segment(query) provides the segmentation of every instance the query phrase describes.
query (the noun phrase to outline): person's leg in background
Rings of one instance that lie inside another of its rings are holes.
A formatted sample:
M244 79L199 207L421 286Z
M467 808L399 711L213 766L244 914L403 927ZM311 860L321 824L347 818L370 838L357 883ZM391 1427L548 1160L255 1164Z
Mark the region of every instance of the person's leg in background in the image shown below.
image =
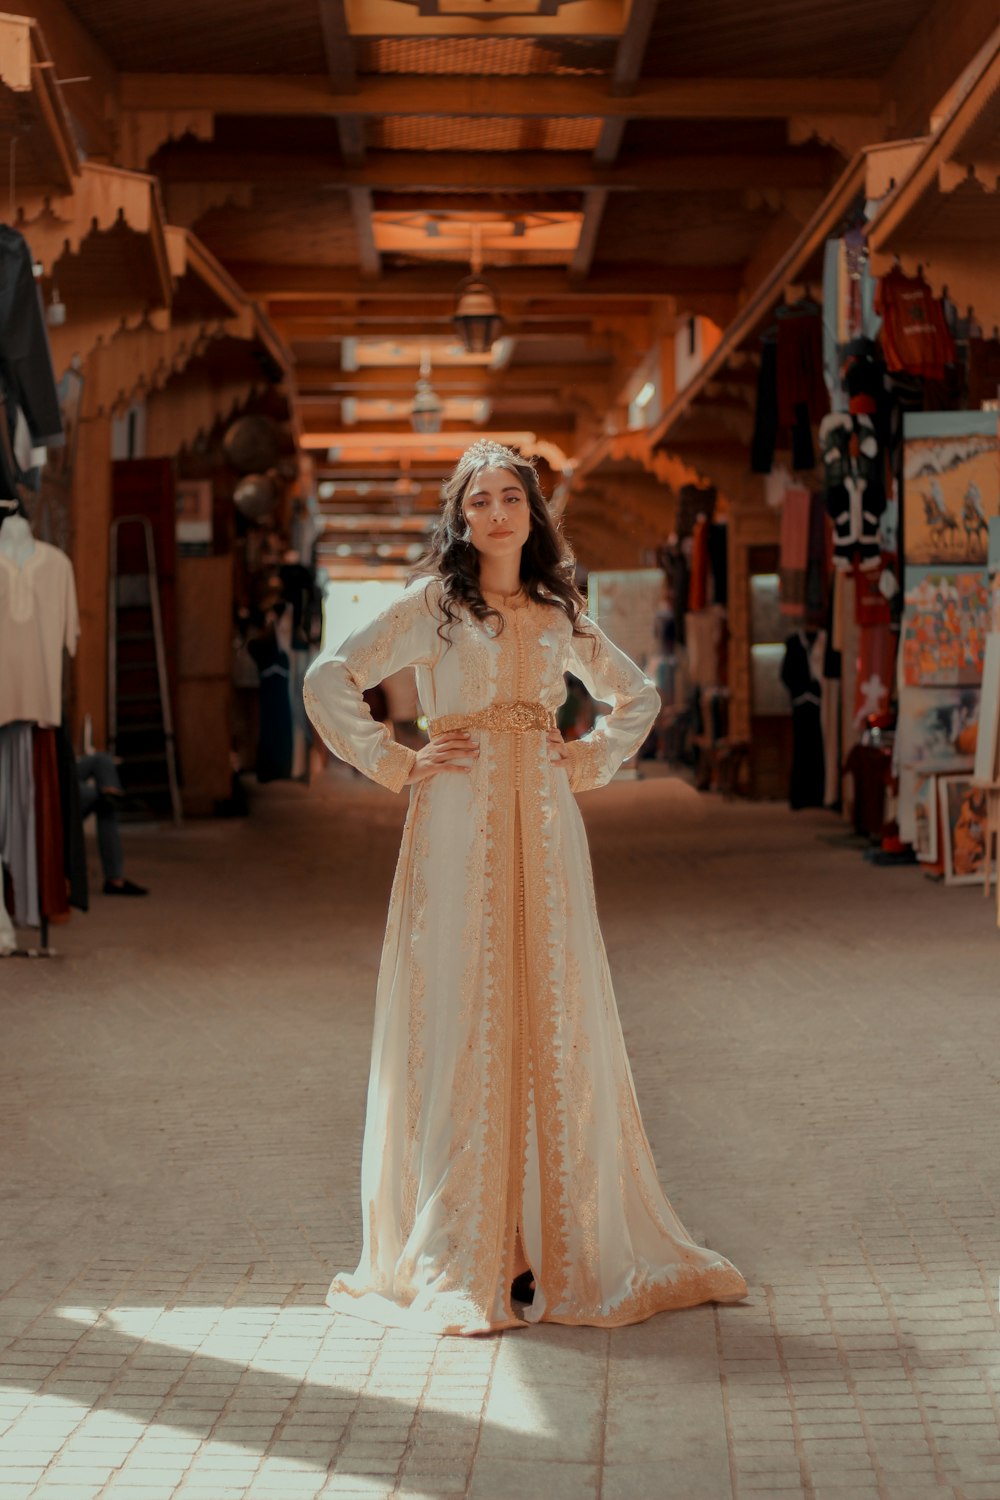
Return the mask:
M94 754L78 757L77 772L80 785L81 813L84 818L92 811L96 814L98 844L104 878L104 893L116 895L146 895L147 889L125 878L123 853L116 806L123 796L123 790L113 758L106 753L98 752Z

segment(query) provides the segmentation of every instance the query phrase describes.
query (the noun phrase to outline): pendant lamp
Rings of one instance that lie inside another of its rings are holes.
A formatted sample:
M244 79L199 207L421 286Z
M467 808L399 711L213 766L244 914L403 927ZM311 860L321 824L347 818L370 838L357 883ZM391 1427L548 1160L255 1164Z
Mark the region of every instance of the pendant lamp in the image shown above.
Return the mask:
M457 290L457 302L452 324L468 353L487 353L503 331L504 323L493 286L481 275L481 232L479 222L473 222L472 274L461 282Z
M430 358L425 352L421 358L420 372L410 410L411 425L417 434L434 434L440 432L443 423L444 405L430 384Z

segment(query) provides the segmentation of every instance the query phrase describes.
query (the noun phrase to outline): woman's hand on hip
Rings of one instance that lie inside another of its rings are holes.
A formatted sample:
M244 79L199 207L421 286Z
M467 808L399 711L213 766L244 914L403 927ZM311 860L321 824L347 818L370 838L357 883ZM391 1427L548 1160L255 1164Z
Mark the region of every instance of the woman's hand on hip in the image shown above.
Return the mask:
M550 762L555 765L566 765L570 758L568 753L567 746L560 731L556 729L549 729L547 734Z
M433 738L417 752L416 759L405 784L412 785L443 772L469 772L476 762L479 754L479 746L466 731L456 731Z

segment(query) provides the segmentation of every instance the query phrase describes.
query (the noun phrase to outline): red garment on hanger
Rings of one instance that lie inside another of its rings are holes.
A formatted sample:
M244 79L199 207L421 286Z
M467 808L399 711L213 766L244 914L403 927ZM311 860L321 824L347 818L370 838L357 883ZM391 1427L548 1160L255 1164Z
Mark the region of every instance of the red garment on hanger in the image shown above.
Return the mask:
M878 284L874 308L883 321L880 337L887 367L890 372L903 371L932 380L944 380L946 366L956 362L956 350L940 303L923 277L907 277L899 267L894 267Z
M65 869L62 811L55 729L35 726L32 737L33 771L35 790L36 844L39 886L39 907L42 914L50 920L68 920L70 914Z
M853 567L855 583L855 613L856 623L861 627L888 626L891 622L890 604L879 588L879 582L883 568L888 561L883 553L882 567L875 569L862 569L855 560Z
M780 611L783 616L799 621L804 621L806 612L806 588L809 557L811 506L810 492L803 487L793 487L786 490L782 511L780 541Z
M688 611L694 613L706 608L708 601L708 576L709 566L708 543L708 520L703 516L699 516L695 523L692 534L692 553L688 601Z
M791 312L779 317L777 324L777 393L779 421L784 428L793 428L800 417L799 407L804 407L811 421L817 424L829 410L829 394L824 374L821 316L819 312Z

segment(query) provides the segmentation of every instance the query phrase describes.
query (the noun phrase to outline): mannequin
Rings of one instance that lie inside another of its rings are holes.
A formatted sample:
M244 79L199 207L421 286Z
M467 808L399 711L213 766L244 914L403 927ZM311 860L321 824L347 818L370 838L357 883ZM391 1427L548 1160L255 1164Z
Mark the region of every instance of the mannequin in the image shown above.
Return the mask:
M17 513L6 516L0 525L0 550L20 569L25 563L35 552L36 544L28 521L23 515Z

